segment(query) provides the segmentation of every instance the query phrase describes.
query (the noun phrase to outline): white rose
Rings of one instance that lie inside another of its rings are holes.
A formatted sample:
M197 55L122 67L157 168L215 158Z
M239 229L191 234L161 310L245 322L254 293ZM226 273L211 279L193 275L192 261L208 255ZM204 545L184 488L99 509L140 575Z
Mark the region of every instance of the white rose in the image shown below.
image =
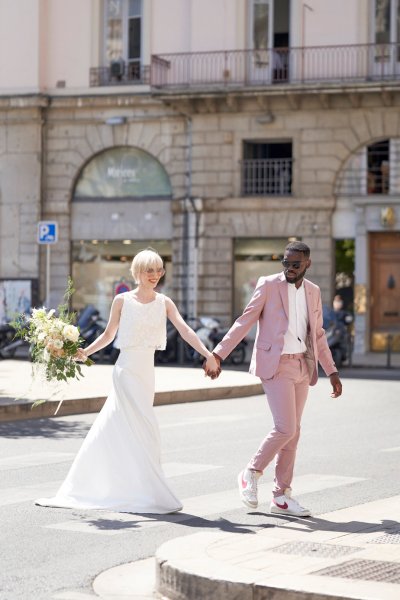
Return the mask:
M53 340L52 344L55 349L61 349L63 346L63 341L59 339L54 339L56 340Z
M79 331L76 326L70 325L65 325L63 329L63 336L68 340L73 342L77 342L79 338Z

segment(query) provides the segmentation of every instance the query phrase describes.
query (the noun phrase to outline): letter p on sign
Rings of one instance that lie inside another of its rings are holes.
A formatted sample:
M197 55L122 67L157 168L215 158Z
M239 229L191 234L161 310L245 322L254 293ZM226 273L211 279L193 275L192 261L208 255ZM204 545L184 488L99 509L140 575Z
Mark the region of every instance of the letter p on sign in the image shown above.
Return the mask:
M57 222L51 222L43 221L38 223L38 244L55 244L58 240L58 229Z

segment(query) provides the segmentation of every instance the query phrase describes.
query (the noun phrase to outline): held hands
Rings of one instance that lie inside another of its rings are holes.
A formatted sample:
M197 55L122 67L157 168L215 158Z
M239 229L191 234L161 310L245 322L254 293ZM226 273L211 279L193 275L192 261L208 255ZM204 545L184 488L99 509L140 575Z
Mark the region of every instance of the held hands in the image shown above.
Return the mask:
M340 380L339 375L338 373L332 373L330 376L330 382L332 386L333 392L332 390L331 396L332 398L336 398L340 396L342 393L342 384Z
M220 358L214 354L210 354L206 360L203 364L203 367L205 371L205 375L211 377L211 379L216 379L220 375L221 371L220 362Z

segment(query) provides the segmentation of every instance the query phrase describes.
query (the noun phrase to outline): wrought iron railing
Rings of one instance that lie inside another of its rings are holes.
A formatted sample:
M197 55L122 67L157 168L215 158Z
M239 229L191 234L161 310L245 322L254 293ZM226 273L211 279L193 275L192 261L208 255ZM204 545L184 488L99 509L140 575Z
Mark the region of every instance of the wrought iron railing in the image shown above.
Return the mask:
M400 192L400 171L398 167L390 173L389 162L384 162L380 167L374 168L355 168L349 167L342 170L339 175L335 187L335 194L342 196L355 196L378 195L394 195L398 196Z
M241 161L241 170L242 196L255 195L271 195L276 196L291 195L292 183L292 159L249 159Z
M322 46L298 48L277 48L269 50L240 50L153 55L151 63L151 85L156 88L172 88L176 87L195 88L207 86L223 87L236 86L262 86L274 84L300 84L347 82L368 82L400 79L400 44L364 44L360 45Z
M132 63L129 63L121 61L116 61L109 66L105 67L96 67L90 69L90 87L107 86L130 85L145 85L150 83L150 66L144 66L136 62Z

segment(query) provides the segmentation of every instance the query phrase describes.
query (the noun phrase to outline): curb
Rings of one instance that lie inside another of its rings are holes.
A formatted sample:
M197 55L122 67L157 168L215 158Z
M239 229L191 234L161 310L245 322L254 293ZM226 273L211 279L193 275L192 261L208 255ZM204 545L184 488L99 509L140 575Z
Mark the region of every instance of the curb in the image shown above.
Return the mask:
M106 400L106 396L88 398L63 400L61 406L55 416L59 401L47 401L32 409L34 402L14 402L11 398L9 404L0 405L0 422L14 421L28 419L36 419L99 412ZM257 395L261 395L263 391L262 384L251 384L247 385L226 386L198 389L163 391L155 393L154 406L213 400L219 400Z

